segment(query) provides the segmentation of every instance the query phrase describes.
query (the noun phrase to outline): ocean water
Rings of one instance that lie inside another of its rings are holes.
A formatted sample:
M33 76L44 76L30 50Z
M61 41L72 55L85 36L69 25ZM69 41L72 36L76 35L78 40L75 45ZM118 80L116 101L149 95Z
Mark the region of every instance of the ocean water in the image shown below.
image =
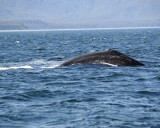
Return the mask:
M35 31L0 32L0 128L109 128L160 128L160 28L144 28L142 29L116 29L100 30L44 31L35 32ZM57 67L64 61L79 55L108 49L110 48L115 49L140 61L145 64L145 66L137 67L120 67L101 65L82 64L63 67Z

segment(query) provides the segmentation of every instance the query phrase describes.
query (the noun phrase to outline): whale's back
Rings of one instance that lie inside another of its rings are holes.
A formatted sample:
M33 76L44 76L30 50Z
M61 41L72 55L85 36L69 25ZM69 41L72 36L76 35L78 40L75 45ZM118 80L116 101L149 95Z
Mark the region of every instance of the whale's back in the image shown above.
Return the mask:
M111 49L110 49L106 51L97 52L84 55L76 57L65 62L60 65L61 66L66 66L76 64L108 64L120 66L141 66L145 65L140 62L122 53L121 53L118 51Z

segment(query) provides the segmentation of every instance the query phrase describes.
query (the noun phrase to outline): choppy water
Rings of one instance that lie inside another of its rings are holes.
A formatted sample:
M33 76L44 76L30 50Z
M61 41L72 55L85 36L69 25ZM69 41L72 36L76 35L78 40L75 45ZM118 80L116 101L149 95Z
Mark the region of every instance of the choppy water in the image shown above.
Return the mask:
M84 128L100 128L104 127L119 128L160 128L160 29L135 29L109 30L75 31L22 32L1 32L0 35L0 127L3 128ZM75 56L97 51L109 49L109 48L113 48L138 60L144 63L147 66L137 67L108 67L104 65L75 65L64 67L56 67L66 60Z

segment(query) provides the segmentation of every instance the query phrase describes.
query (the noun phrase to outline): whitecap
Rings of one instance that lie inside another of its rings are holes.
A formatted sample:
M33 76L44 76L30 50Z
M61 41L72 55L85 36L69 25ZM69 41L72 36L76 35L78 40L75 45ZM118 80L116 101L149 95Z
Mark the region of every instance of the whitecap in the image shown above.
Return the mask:
M0 67L0 70L4 70L15 69L31 69L32 67L27 65L25 66L17 66L5 67Z
M21 42L17 40L16 43L20 43Z

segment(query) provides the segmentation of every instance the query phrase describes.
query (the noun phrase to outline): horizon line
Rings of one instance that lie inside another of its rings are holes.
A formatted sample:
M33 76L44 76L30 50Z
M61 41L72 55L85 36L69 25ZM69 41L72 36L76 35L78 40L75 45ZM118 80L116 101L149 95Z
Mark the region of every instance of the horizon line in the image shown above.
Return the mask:
M71 28L57 29L25 29L21 30L17 29L13 30L0 30L0 32L34 32L49 31L85 31L89 30L87 31L94 30L121 30L125 29L123 30L130 29L156 29L160 28L160 26L156 26L158 27L117 27L113 28L115 27L111 28Z

